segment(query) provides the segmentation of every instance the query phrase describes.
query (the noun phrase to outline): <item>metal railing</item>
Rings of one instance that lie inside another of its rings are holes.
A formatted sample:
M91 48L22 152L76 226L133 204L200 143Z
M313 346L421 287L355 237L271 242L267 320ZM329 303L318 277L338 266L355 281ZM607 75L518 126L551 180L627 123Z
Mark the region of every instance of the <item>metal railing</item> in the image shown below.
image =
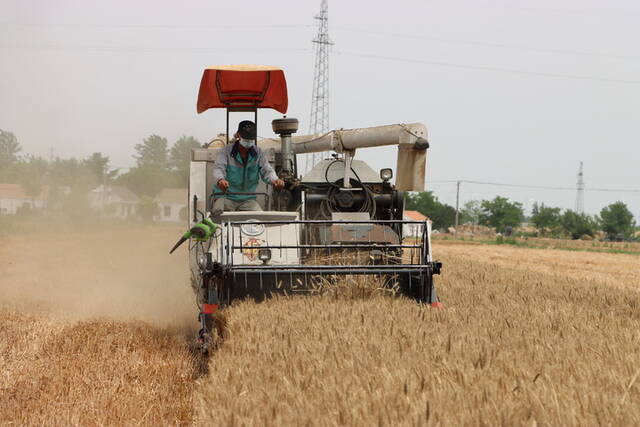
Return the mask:
M271 210L271 196L266 192L214 192L209 196L209 210L212 210L215 202L217 199L224 198L228 195L234 196L263 196L265 199L265 210Z
M416 271L429 267L429 246L427 221L397 220L354 220L350 221L338 220L250 220L252 226L263 226L264 230L258 245L247 246L246 242L252 239L243 231L242 226L249 223L245 221L231 221L223 223L224 239L220 252L222 263L229 269L237 272L252 271L272 272L277 271L326 274L333 270L336 274L376 274L387 272L403 272ZM238 262L237 255L268 248L277 257L277 261L263 264L247 262ZM412 236L403 236L404 227L408 225L413 232ZM287 230L288 235L282 236L283 229ZM342 241L334 241L337 236Z

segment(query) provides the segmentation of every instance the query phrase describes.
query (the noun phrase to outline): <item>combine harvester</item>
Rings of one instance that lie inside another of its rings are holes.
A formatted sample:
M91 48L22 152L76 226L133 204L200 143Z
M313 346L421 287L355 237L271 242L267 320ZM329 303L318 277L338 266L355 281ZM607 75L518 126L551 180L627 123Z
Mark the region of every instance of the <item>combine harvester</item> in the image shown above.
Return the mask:
M201 149L193 149L190 167L189 200L190 231L176 244L188 240L192 284L197 295L201 328L199 339L206 351L216 326L216 312L235 300L249 297L261 300L273 293L309 293L321 283L329 284L346 275L364 275L380 281L381 285L424 303L439 306L433 276L440 273L441 264L432 258L429 221L403 221L404 191L424 191L427 142L427 131L423 124L398 124L359 129L342 129L314 135L294 136L298 128L298 120L285 117L272 121L272 129L280 138L258 140L285 187L281 191L263 183L256 193L239 193L255 195L264 210L257 212L212 212L216 189L213 180L213 166L218 149L225 144L224 136ZM288 100L284 72L278 68L258 66L220 66L206 69L202 77L197 104L198 114L213 108L226 109L226 141L229 141L229 115L234 112L253 112L257 126L259 108L271 108L283 114L287 112ZM398 145L396 184L392 185L393 169L382 169L378 174L363 161L354 158L358 148ZM301 174L298 167L298 155L319 152L336 152L331 158L321 160L307 173ZM411 236L404 237L406 228L412 230Z

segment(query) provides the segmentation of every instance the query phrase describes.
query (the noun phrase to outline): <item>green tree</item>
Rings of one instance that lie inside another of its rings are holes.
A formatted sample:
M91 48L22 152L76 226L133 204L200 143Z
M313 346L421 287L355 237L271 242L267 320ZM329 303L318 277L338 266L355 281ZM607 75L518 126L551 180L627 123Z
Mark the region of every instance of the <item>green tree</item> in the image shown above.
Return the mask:
M126 173L118 177L117 182L126 186L140 196L146 195L152 197L156 195L161 189L169 185L171 178L169 166L167 143L167 139L156 135L152 135L144 139L142 143L135 146L136 153L133 157L136 159L137 165Z
M93 173L84 162L74 158L65 159L57 158L49 163L48 176L49 182L55 186L64 186L74 188L88 189L94 187L97 181Z
M137 144L135 147L136 154L134 156L137 162L137 166L144 169L148 169L158 171L168 171L168 146L167 139L154 134L144 139L142 144Z
M553 231L559 228L561 220L561 209L556 207L548 207L543 204L534 203L532 210L531 221L535 227L542 235Z
M600 225L602 230L610 237L614 238L621 236L628 238L634 236L635 225L636 227L634 216L625 203L618 201L603 208L600 213Z
M41 194L45 184L48 170L48 165L46 161L40 157L28 156L25 159L17 164L18 176L18 181L23 188L25 192L29 197L34 198Z
M477 200L471 200L466 202L460 212L460 216L459 221L463 224L471 224L475 225L479 224L480 219L482 212L481 202Z
M87 195L88 191L96 186L98 182L93 172L84 161L73 158L63 159L57 158L48 163L47 182L49 186L47 207L52 210L61 210L66 216L74 221L87 217L88 201L83 200Z
M154 197L162 188L166 187L170 180L168 172L164 171L157 171L146 168L133 167L127 172L117 177L115 182L128 188L139 196L147 196Z
M482 223L495 228L499 232L504 232L507 227L516 227L520 225L524 217L523 212L522 204L517 202L512 202L503 197L498 196L491 201L487 200L483 200L481 203L481 207L482 211L480 215L480 223Z
M22 149L17 139L13 133L6 131L0 130L0 182L8 180L12 171L19 159L19 154Z
M189 167L191 156L191 150L193 149L202 147L202 144L192 136L183 136L177 140L171 148L169 154L169 165L171 170L174 174L176 179L174 183L180 187L187 187L189 178Z
M571 210L567 210L561 217L561 225L564 231L573 239L578 239L586 235L592 237L594 237L598 228L597 221L587 214L580 214Z
M429 218L433 223L434 228L438 229L451 227L455 221L455 209L449 205L441 203L435 195L431 192L421 192L413 194L407 193L405 201L405 208L409 210L416 210Z
M109 165L110 161L108 156L103 156L101 152L97 152L83 160L83 165L92 173L95 178L95 184L108 184L113 181L118 171L116 170L110 170Z

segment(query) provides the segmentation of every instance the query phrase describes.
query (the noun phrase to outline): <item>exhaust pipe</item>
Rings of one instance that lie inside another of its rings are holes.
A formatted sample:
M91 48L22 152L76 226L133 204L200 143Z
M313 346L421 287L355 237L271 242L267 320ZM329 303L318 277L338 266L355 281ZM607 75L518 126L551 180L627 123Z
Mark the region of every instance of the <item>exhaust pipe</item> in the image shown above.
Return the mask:
M272 129L276 134L280 135L281 141L281 145L282 169L281 178L285 179L293 177L294 169L294 155L291 135L298 131L298 120L295 118L287 118L286 116L280 119L274 119L272 122Z

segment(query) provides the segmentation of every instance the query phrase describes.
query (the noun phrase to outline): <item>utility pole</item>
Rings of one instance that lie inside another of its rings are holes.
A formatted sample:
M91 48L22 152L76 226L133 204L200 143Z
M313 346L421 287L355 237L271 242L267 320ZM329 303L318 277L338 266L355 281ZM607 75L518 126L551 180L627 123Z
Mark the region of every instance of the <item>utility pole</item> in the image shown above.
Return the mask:
M577 187L576 201L575 208L577 213L582 214L584 213L584 197L585 185L583 177L583 162L581 161L580 163L578 176Z
M456 229L456 234L459 222L459 203L460 189L461 181L457 181L456 186L457 187L456 192L456 203L455 220L455 224L454 228Z
M328 0L322 0L319 14L314 17L318 22L318 32L316 38L312 39L315 46L315 57L314 76L309 130L309 134L322 133L329 131L329 46L333 44L329 39L328 26ZM323 158L327 153L311 153L306 155L306 172L312 169L317 162Z

